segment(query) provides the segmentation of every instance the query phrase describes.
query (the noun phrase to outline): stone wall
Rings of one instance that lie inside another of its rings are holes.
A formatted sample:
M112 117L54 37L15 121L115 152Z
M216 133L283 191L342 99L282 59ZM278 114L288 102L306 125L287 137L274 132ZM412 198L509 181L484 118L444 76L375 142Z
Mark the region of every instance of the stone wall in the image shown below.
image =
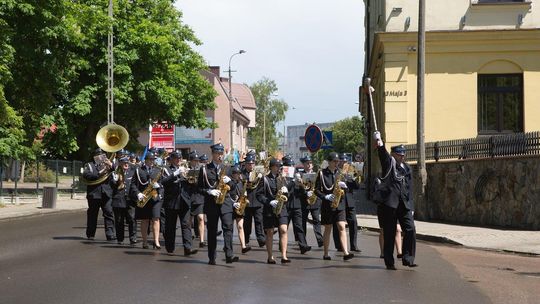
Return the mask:
M421 220L431 220L485 226L496 226L510 228L540 230L540 156L519 157L473 160L464 160L434 163L427 163L428 181L425 200L419 196L419 180L415 180L416 210L416 217Z

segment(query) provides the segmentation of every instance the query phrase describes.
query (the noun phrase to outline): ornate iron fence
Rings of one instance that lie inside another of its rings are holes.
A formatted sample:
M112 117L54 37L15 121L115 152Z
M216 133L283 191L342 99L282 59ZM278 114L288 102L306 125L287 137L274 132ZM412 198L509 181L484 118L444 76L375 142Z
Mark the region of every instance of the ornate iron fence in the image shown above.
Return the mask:
M504 135L495 135L493 136L454 140L431 142L425 144L426 154L426 160L457 159L493 158L498 157L528 155L540 155L540 132L536 131L537 132L520 133ZM418 161L418 153L416 144L405 145L407 152L407 159L410 161Z

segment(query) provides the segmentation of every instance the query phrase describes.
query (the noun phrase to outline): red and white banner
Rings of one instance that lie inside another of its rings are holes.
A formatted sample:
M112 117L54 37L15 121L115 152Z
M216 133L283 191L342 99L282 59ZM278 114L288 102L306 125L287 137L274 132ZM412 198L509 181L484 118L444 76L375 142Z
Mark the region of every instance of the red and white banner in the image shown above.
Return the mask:
M174 135L175 125L164 122L161 123L154 123L151 127L149 142L149 146L157 148L163 148L169 151L173 151L175 147Z

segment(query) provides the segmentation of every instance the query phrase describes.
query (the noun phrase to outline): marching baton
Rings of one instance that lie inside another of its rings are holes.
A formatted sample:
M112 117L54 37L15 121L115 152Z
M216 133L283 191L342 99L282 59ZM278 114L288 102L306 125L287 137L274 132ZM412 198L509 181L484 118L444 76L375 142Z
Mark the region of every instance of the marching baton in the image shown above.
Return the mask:
M373 87L372 88L370 84L371 80L368 76L364 79L363 86L364 91L367 91L368 99L371 107L371 111L375 129L375 131L378 131L377 122L374 108L372 96L372 92L374 92L375 91Z

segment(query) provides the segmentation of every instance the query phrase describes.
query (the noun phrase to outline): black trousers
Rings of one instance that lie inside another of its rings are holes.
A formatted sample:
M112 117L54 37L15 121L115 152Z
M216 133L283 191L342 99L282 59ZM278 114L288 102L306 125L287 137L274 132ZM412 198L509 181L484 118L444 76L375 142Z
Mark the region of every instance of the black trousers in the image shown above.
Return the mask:
M358 226L356 216L356 207L350 207L352 208L346 207L346 219L349 231L349 237L350 245L349 249L354 250L358 249L357 244L357 238ZM333 236L335 248L339 250L341 249L341 244L339 238L339 232L337 227L337 223L333 223Z
M177 221L179 218L182 232L182 240L184 249L192 249L192 240L191 225L190 220L191 216L189 208L186 205L185 208L177 209L165 209L165 232L164 230L165 245L167 252L171 253L174 252L175 248L176 237Z
M287 208L288 216L288 225L292 220L293 224L293 230L295 237L299 244L300 248L305 248L308 246L306 240L304 229L303 230L302 212L301 208Z
M308 209L304 208L303 210L302 208L302 225L306 236L307 232L307 225L308 215L311 214L312 220L313 229L317 242L319 246L322 246L323 242L323 236L321 230L320 212L320 208L314 209Z
M221 213L221 210L218 208L213 206L206 210L207 220L207 227L208 231L207 235L208 249L208 256L211 261L215 260L216 258L217 238L218 224L219 219L221 219L221 224L223 233L225 254L227 258L231 258L233 255L232 243L233 235L233 212Z
M101 208L104 220L105 233L107 240L114 240L116 235L115 231L114 222L114 217L112 205L112 198L105 198L99 199L88 199L87 222L87 226L86 233L87 237L94 237L96 232L97 226L97 220L99 213L99 209Z
M250 238L252 230L252 223L254 218L255 228L255 233L257 240L259 244L265 244L266 236L264 232L263 225L263 207L246 207L244 215L244 221L243 225L246 244L249 243Z
M125 228L125 222L128 226L129 238L131 242L135 242L137 239L137 223L135 220L135 206L129 206L124 208L116 207L113 208L115 223L116 237L118 242L122 242L124 240Z
M392 208L385 205L381 206L381 211L384 236L384 258L386 266L394 265L394 259L393 254L395 242L396 225L399 220L402 229L402 233L404 237L402 250L403 256L402 261L405 263L414 263L416 247L416 241L414 220L412 211L405 208L404 204L401 200L397 208Z

